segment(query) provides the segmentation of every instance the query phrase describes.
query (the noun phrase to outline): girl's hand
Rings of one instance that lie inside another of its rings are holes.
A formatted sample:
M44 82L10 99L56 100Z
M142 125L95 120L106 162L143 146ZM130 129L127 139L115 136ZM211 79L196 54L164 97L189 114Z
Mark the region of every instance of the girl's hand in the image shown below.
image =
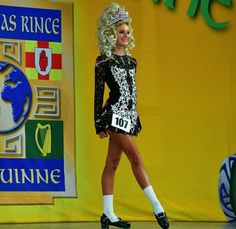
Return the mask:
M105 131L102 131L99 133L98 134L100 138L101 139L107 137L108 137L108 133L104 130Z

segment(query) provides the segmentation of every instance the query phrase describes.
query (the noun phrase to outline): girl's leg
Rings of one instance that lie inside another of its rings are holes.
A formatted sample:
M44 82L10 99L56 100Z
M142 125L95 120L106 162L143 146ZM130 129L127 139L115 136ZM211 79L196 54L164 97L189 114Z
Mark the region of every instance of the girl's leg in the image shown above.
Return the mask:
M105 166L103 170L102 177L102 189L103 195L113 195L114 183L115 172L119 164L122 153L122 151L120 147L110 138L109 141L108 149L108 153L106 159Z
M147 174L143 164L142 159L135 144L132 139L131 136L123 134L117 133L111 132L113 131L108 131L109 134L111 139L124 151L129 160L131 164L132 169L136 179L140 186L143 190L152 205L154 214L157 220L159 225L164 229L168 229L169 225L168 219L159 201L156 196L154 191L151 185Z
M109 134L111 139L123 150L129 160L131 164L132 169L136 179L141 188L143 189L149 186L150 184L150 182L146 171L144 167L142 159L140 153L139 153L137 148L130 135L127 135L119 133L115 133L111 131L108 131Z
M103 202L103 213L108 217L111 222L115 222L119 220L117 216L115 215L113 207L113 196L114 182L115 172L118 166L121 156L122 152L119 146L110 138L109 141L108 152L102 176L102 182Z
M153 210L155 214L160 214L158 213L164 212L164 210L161 205L155 194L154 190L150 184L149 178L146 171L140 154L131 136L129 135L122 134L109 131L108 132L111 138L125 153L129 160L130 161L133 172L138 183L148 198L153 207Z

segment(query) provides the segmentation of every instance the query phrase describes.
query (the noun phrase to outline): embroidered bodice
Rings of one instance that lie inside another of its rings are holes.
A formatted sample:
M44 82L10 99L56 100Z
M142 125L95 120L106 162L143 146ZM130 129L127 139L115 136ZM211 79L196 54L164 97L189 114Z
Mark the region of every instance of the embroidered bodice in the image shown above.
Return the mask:
M104 55L102 55L97 58L96 62L95 71L95 86L94 115L96 132L98 133L105 129L110 127L111 118L112 114L116 114L122 117L127 118L131 120L131 125L130 134L135 134L140 131L141 127L138 119L138 115L136 109L137 98L136 91L136 60L128 55L118 56L120 55L112 55L111 57L107 57ZM110 90L109 97L104 106L103 107L103 102L104 90L105 82Z

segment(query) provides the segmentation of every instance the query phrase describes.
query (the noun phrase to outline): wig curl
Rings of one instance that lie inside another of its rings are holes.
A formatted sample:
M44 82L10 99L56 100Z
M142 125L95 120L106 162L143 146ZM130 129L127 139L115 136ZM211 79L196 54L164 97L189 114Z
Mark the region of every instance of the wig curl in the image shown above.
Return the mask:
M122 24L126 24L129 26L130 32L130 39L128 44L125 48L125 53L130 56L129 50L133 48L134 47L134 43L133 30L131 26L131 19L127 10L116 3L111 3L102 13L99 19L98 20L98 29L97 33L98 43L98 49L100 50L101 54L105 55L109 58L112 54L112 49L116 47L117 36L116 31L116 27L117 27ZM114 20L112 19L116 18L117 14L121 14L125 18L121 17L122 20Z

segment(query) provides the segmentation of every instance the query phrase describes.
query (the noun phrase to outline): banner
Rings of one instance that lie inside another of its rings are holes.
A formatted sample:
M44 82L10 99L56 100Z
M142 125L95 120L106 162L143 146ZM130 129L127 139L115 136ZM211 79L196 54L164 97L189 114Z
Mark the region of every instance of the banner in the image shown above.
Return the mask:
M66 28L66 39L62 19L61 9L49 9L38 7L32 7L1 5L0 10L0 132L0 204L35 203L52 203L54 197L76 197L75 189L74 144L74 87L72 45L65 42L72 39L72 19L68 22L70 26ZM72 7L63 14L72 15ZM69 66L63 63L64 58L70 62ZM16 198L12 199L12 192Z

